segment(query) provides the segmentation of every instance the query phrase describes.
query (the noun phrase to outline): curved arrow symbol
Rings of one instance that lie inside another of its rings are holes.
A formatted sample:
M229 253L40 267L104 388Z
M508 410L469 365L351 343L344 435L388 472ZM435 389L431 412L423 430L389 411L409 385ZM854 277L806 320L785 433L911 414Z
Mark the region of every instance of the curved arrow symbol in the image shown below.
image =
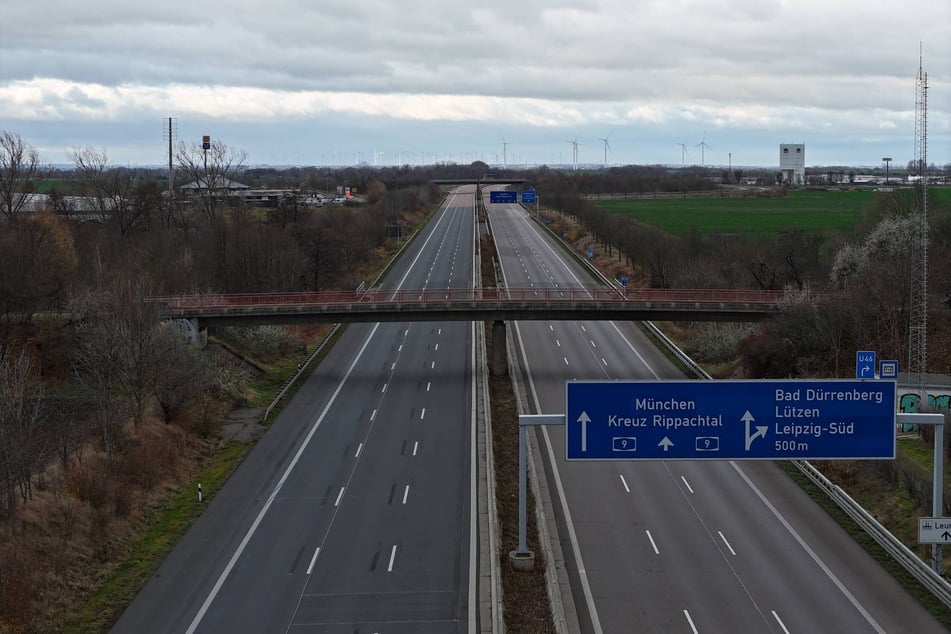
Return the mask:
M741 420L745 423L746 439L745 450L750 452L750 448L753 441L758 438L764 438L768 430L768 426L755 426L756 431L751 436L751 423L755 420L751 413L747 410Z

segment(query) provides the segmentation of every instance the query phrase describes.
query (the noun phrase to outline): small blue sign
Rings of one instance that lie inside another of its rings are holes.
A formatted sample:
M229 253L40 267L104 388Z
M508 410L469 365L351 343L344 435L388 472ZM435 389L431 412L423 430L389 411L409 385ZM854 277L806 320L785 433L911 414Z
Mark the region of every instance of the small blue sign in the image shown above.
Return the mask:
M897 360L881 360L879 364L879 379L891 379L896 380L898 377L899 364Z
M536 204L536 191L532 188L528 189L522 190L521 195L521 202L524 204Z
M594 255L594 249L593 245L589 245L587 249L587 255L589 259L592 259Z
M896 381L848 380L653 381L571 381L566 383L566 457L570 460L709 460L891 459L895 458Z
M568 237L568 232L567 230L563 230L562 234L562 238L565 239L569 238Z
M494 190L490 192L490 203L518 203L518 192L514 191L496 191Z
M858 379L868 379L875 378L876 360L876 352L872 351L856 351L856 370L855 377Z
M626 275L621 275L620 278L620 282L622 286L626 288L628 284L628 276Z

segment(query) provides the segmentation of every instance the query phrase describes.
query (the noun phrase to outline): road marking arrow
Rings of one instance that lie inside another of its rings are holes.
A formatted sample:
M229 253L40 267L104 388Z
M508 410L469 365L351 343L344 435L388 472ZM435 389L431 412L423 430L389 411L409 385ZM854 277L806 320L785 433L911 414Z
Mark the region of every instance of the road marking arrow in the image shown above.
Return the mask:
M577 421L581 423L582 432L581 449L582 453L587 451L587 423L591 422L590 418L585 411L582 411Z
M669 438L665 436L657 445L663 447L665 454L669 449L671 447L675 445Z
M752 443L756 438L764 438L768 430L768 426L756 426L756 431L751 435L750 431L751 429L751 423L755 420L751 413L747 410L741 419L745 423L746 435L746 442L745 447L746 451L749 451Z

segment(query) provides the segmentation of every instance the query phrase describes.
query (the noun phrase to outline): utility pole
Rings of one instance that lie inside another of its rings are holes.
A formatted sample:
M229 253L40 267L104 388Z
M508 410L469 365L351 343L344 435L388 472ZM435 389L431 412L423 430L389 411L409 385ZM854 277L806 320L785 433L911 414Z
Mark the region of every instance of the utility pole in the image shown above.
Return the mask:
M888 185L889 181L889 165L893 158L889 157L883 157L882 160L885 164L886 178L886 185Z

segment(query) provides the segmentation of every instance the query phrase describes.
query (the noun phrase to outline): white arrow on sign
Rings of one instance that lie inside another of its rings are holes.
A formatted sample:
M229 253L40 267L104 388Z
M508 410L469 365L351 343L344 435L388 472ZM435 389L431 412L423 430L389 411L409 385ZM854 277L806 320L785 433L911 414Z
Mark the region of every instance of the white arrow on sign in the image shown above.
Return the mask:
M657 445L663 447L665 454L669 449L671 447L675 445L669 438L665 436Z
M582 453L587 451L587 436L586 431L588 422L592 422L590 418L584 410L580 415L577 421L581 423L582 432L581 449Z
M749 452L752 442L757 438L764 438L768 430L768 426L756 426L756 430L751 436L751 423L755 420L751 413L747 410L741 420L745 423L746 439L745 449Z

